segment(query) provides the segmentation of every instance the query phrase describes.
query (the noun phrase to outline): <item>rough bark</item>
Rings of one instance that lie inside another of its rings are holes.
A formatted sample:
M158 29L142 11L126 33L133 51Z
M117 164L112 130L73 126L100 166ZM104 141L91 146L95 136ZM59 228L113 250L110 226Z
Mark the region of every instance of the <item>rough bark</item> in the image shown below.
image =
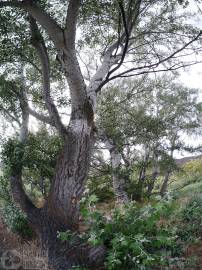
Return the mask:
M56 235L60 231L70 230L76 232L78 228L79 216L79 201L82 195L88 170L89 159L91 147L93 140L93 122L86 118L81 120L79 113L79 119L72 122L68 129L67 135L62 153L59 157L52 188L44 207L40 209L37 209L25 192L22 181L22 177L23 163L18 168L14 166L10 176L12 194L13 198L18 206L26 213L30 225L39 237L43 250L47 252L49 264L56 270L67 270L76 265L86 266L90 269L102 269L105 255L105 249L103 246L97 247L92 247L88 244L82 241L79 237L73 242L61 242ZM19 97L22 111L22 122L20 131L19 140L21 147L26 144L28 134L29 108L25 92L23 90Z

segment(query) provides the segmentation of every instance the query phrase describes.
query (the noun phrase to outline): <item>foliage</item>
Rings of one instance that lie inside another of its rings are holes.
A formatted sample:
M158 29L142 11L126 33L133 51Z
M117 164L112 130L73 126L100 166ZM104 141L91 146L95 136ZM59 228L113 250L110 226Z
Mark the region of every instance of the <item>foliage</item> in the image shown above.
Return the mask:
M100 202L102 202L113 199L114 195L112 187L111 179L111 175L109 174L110 175L95 176L97 175L93 176L93 175L89 177L87 184L87 191L90 195L94 194L98 197Z
M31 237L33 234L33 232L28 223L27 219L25 215L20 209L16 207L14 203L10 202L12 203L6 203L3 208L2 211L2 213L4 220L8 226L11 230L12 231L19 234L23 237Z
M10 193L9 177L13 174L20 173L23 167L23 184L28 191L29 184L34 184L35 190L39 192L40 191L44 196L41 186L39 177L43 177L50 181L53 176L53 172L56 162L56 158L61 147L61 141L57 136L49 135L46 131L42 131L35 134L30 134L27 141L26 145L23 145L16 140L18 139L9 139L4 145L1 154L4 166L3 175L0 179L0 197L2 201L3 208L2 212L5 220L7 224L12 231L17 232L24 236L32 236L32 231L29 226L26 216L17 208L11 198ZM47 181L43 184L47 186L42 189L49 189L49 184ZM28 194L33 196L34 192L33 187ZM37 200L40 196L37 192Z
M8 175L12 175L13 173L17 173L21 171L23 165L24 149L24 145L21 143L16 139L9 139L3 146L2 152L1 154L3 162L4 165Z
M190 89L178 83L175 76L171 76L166 78L165 74L154 79L144 77L129 81L123 80L106 89L103 94L99 99L98 105L97 125L100 131L100 141L107 146L106 141L115 147L121 158L118 173L115 175L120 179L127 179L128 188L125 185L125 190L128 189L128 194L132 198L138 200L145 194L151 194L153 189L158 188L154 191L158 192L162 182L156 185L159 175L163 180L165 175L169 175L168 180L171 173L178 170L176 163L173 157L173 152L182 150L186 147L185 143L182 139L182 134L195 134L200 126L200 111L198 108L199 103L197 99L198 90L194 89ZM97 181L109 178L108 177L103 165L100 169L103 175ZM92 178L96 179L96 172ZM140 88L141 92L137 93Z
M178 243L176 242L177 236L174 230L165 223L163 226L160 222L162 218L166 218L172 213L172 203L160 202L153 205L148 205L140 207L132 203L122 209L116 209L113 213L110 221L107 221L100 212L94 211L89 213L87 221L90 222L90 228L88 233L88 240L90 244L95 245L105 244L108 248L108 251L106 261L106 265L107 269L152 269L154 265L162 266L168 263L166 258L176 252Z
M201 237L202 231L202 226L201 228L202 222L202 194L201 194L191 198L182 211L182 227L179 231L180 234L183 239L187 241L193 241L196 239Z
M2 201L2 203L6 202L10 202L11 200L11 196L9 190L10 190L9 183L6 177L5 176L1 176L0 179L0 201Z
M172 180L171 189L174 190L178 190L182 193L186 192L191 193L192 188L193 186L193 191L194 193L194 188L196 183L196 190L197 188L197 182L198 184L199 190L198 190L200 193L200 184L202 180L202 169L201 171L202 165L202 161L200 157L199 159L195 159L187 162L183 165L180 168L178 172L173 175Z
M29 134L26 144L27 145L23 145L16 140L18 139L9 139L3 146L2 152L1 154L5 168L7 175L11 175L19 170L20 171L23 167L23 181L28 190L31 184L30 192L32 192L32 195L36 193L36 194L41 193L44 195L46 194L49 188L50 182L52 179L58 155L62 146L62 142L58 136L53 135L49 135L46 130L41 130L35 134Z
M17 233L23 237L27 238L28 237L32 237L33 233L33 232L28 223L26 216L14 203L10 194L10 187L9 182L5 175L0 178L0 194L1 210L0 212L5 222L10 230L16 233Z

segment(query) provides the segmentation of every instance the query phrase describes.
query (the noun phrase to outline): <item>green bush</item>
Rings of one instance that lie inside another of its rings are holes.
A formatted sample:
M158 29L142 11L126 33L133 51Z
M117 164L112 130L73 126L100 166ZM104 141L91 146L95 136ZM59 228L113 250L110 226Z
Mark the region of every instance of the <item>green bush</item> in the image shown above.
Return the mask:
M175 254L176 250L179 250L176 231L167 224L162 225L160 222L162 218L167 218L172 212L172 204L170 203L160 202L153 205L148 205L141 208L132 203L122 209L116 209L112 215L112 219L108 221L104 218L102 214L96 211L91 212L86 220L90 223L90 228L87 234L88 242L92 245L97 245L104 244L107 248L106 268L109 270L140 269L155 269L155 266L163 266L168 265L168 258Z
M90 195L94 194L99 198L99 202L103 202L111 200L114 198L114 194L112 186L111 177L110 173L99 177L91 176L88 178L87 185L88 194Z
M198 238L201 237L202 231L202 194L200 195L195 196L197 197L192 197L183 209L182 212L182 219L181 221L182 225L180 231L179 229L179 233L182 239L186 241L193 241Z
M3 208L2 211L2 215L4 219L5 223L6 223L10 230L21 235L23 237L31 237L33 236L33 232L28 224L28 222L26 216L12 203L6 203Z
M183 208L179 208L179 202L170 198L166 200L154 201L150 204L138 206L138 203L131 203L126 206L114 209L109 218L109 214L107 219L101 212L97 211L95 205L98 199L95 195L94 194L82 201L81 213L85 219L89 229L80 235L70 232L70 231L59 233L58 237L63 241L74 243L80 238L81 241L88 241L90 245L96 246L103 245L106 247L107 251L105 266L107 270L137 270L175 269L176 266L180 269L189 269L197 263L194 257L184 257L184 249L190 244L190 240L194 241L201 236L202 230L202 196L192 198Z

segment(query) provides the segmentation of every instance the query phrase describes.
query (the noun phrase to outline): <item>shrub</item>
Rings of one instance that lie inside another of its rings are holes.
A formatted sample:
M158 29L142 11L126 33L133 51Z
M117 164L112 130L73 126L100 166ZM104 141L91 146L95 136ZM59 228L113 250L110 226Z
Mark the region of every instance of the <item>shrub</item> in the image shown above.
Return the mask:
M182 239L184 239L186 241L192 241L199 237L201 237L202 231L202 193L201 195L197 195L196 197L191 198L182 211L182 225L180 231L179 229L179 233Z
M6 204L5 204L3 209L2 210L2 214L5 222L11 231L12 231L19 234L23 237L32 237L33 235L33 233L31 229L28 224L26 216L12 203L8 203Z
M147 205L141 208L136 205L137 204L131 203L122 209L115 209L112 215L111 221L107 221L102 214L96 211L90 213L87 220L90 222L90 228L87 233L87 237L90 244L95 245L104 244L108 249L106 261L106 267L108 270L141 269L155 269L151 267L167 265L168 263L168 257L172 256L173 252L178 249L177 237L174 230L165 222L161 223L161 220L172 213L172 205L169 203L160 202L153 205Z
M107 175L99 176L100 177L91 176L88 178L87 185L88 194L91 195L93 194L97 196L98 197L100 202L109 201L107 200L112 200L114 197L113 188L112 190L111 175L109 174L105 174ZM107 167L106 170L108 169Z

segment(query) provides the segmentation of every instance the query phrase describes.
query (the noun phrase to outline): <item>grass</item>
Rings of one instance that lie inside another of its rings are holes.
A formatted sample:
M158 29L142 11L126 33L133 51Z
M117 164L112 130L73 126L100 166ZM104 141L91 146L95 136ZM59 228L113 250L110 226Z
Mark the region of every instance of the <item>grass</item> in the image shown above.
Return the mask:
M193 195L202 193L202 182L195 182L197 183L193 183L188 185L184 187L178 191L180 197L192 197Z

